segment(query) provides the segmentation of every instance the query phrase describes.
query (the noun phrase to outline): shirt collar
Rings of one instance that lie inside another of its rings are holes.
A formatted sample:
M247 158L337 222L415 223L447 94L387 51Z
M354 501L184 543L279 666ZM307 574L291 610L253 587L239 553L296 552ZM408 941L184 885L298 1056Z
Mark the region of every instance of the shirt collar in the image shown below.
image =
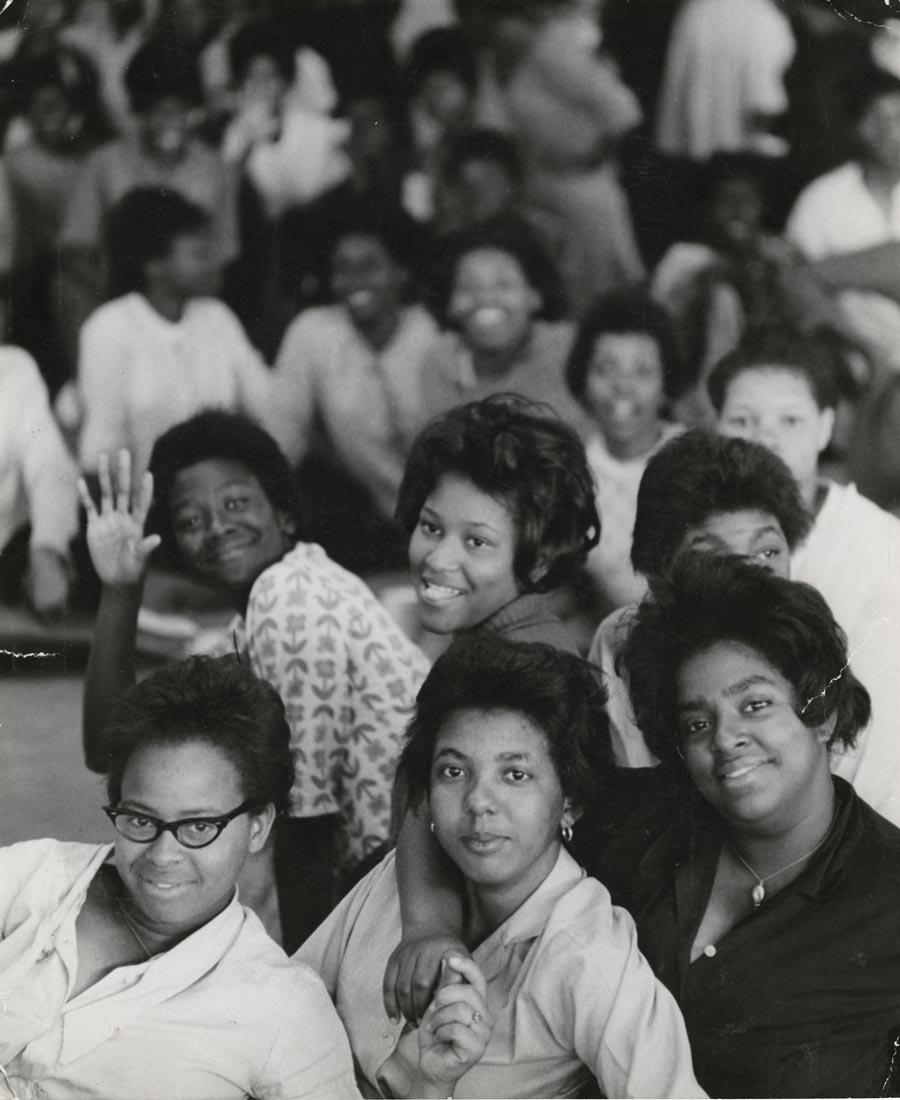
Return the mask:
M515 944L533 940L542 933L554 908L562 897L566 894L585 876L585 872L562 845L555 865L540 885L520 907L472 952L472 956L481 968L488 982L503 968L506 950Z

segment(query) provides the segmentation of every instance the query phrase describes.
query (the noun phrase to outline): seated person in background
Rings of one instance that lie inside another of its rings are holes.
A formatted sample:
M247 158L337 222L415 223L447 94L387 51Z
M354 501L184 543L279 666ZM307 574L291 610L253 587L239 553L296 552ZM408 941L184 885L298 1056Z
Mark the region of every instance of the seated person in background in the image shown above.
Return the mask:
M551 261L550 271L561 279L559 287L543 286L548 314L557 316L565 312L569 296L563 289L578 278L577 262L563 222L555 213L528 199L523 188L524 169L516 144L510 136L492 129L477 129L460 134L448 147L444 156L436 198L436 230L441 234L472 232L495 225L505 226L509 231L533 242Z
M587 458L594 478L602 530L599 544L588 557L587 570L596 587L603 613L641 598L646 585L634 572L628 559L639 483L649 457L683 428L664 418L664 409L679 395L682 385L682 364L677 334L667 313L639 290L611 293L598 299L582 321L567 364L568 388L593 420L594 429L586 443Z
M421 417L417 378L423 354L438 332L433 318L419 303L406 303L410 268L416 261L417 236L403 218L372 214L347 219L329 248L330 284L335 304L304 310L285 334L274 368L271 416L272 429L292 464L298 464L319 443L357 493L335 492L331 469L319 470L319 484L309 485L315 470L306 469L304 496L312 492L323 497L322 533L339 523L351 559L375 541L384 542L386 555L405 557L402 536L392 520L405 460Z
M826 279L834 275L834 285L843 291L838 300L855 334L896 371L900 371L900 289L897 278L900 237L900 78L873 67L857 73L848 81L843 101L853 121L858 157L814 180L801 192L788 219L785 234Z
M832 364L818 343L778 331L762 330L749 334L742 345L715 367L708 381L710 399L717 413L719 432L759 442L773 450L791 470L805 505L815 519L808 537L793 551L790 575L819 589L846 634L854 670L867 685L872 701L872 723L861 733L857 747L836 760L835 772L852 783L860 795L889 819L900 825L900 739L897 735L897 716L900 712L900 678L897 673L900 638L900 521L859 495L855 487L821 479L818 472L819 457L831 438L838 393Z
M503 392L516 392L531 400L545 402L584 437L589 429L588 418L564 385L565 363L575 334L570 322L537 320L545 305L541 291L549 266L548 258L526 241L500 226L487 231L455 237L438 264L435 286L443 298L438 311L452 329L441 335L425 355L421 367L422 422L459 404Z
M54 616L66 608L71 580L69 544L78 532L76 469L63 440L49 405L47 390L34 360L22 349L0 343L0 602L14 602L23 584L29 602L40 616ZM0 298L0 333L3 327L4 298Z
M263 420L271 408L269 372L231 310L214 296L220 285L221 263L212 239L209 215L174 191L145 186L127 194L111 211L110 218L114 283L122 295L98 308L83 325L79 340L78 394L83 416L78 448L82 469L96 473L99 454L130 450L136 472L146 469L154 441L169 427L212 404L247 412Z
M233 658L199 658L155 672L122 696L110 716L106 815L117 831L114 845L35 840L0 849L0 992L4 1005L0 1044L2 1078L15 1096L45 1095L74 1100L181 1098L339 1098L356 1095L348 1040L320 981L310 969L286 958L253 913L239 903L235 883L247 856L262 849L277 814L286 807L293 771L283 704L274 691Z
M240 165L245 179L255 194L267 219L275 220L290 207L307 203L348 176L349 162L340 145L346 137L347 123L330 118L326 110L316 110L291 88L297 71L291 41L285 41L284 28L278 22L253 22L240 29L229 42L231 73L238 90L238 109L223 135L222 156L225 163Z
M688 551L739 556L788 578L790 574L790 553L809 532L811 521L789 470L778 457L761 445L693 430L670 441L649 460L638 491L630 558L636 573L649 581L665 573L680 554ZM588 658L604 672L608 693L607 705L614 753L618 764L631 767L649 766L656 763L636 725L626 684L619 675L619 657L635 612L634 604L616 610L602 621L594 637Z
M520 641L540 641L577 653L576 640L555 615L551 594L575 578L600 533L593 483L582 446L574 432L545 408L512 395L497 395L454 409L432 422L418 437L408 459L397 502L397 520L409 537L409 556L421 628L443 636L474 632Z
M82 481L82 498L88 513L88 547L103 586L84 698L84 748L88 767L106 771L110 746L106 731L108 705L133 682L136 621L150 552L161 543L193 577L229 595L237 613L226 644L244 655L253 671L274 686L285 703L297 773L288 814L277 822L274 861L284 944L292 951L334 906L343 876L388 838L391 785L403 728L429 664L422 653L410 643L361 581L328 559L320 547L298 541L298 505L289 465L266 432L243 417L214 409L175 426L156 442L148 473L133 499L127 451L120 455L115 490L105 456L100 461L101 504L98 513ZM154 497L153 534L143 535L150 498Z
M130 61L124 78L137 124L135 131L98 149L85 163L71 197L60 235L60 259L63 269L69 337L74 350L78 330L88 314L103 301L107 289L105 219L111 208L128 192L143 185L170 188L204 209L212 219L214 240L223 262L231 261L237 248L234 180L216 153L190 135L196 110L202 103L202 87L194 56L165 38L154 38L143 45Z
M444 170L448 145L465 132L471 123L475 75L475 65L470 42L459 26L431 27L417 37L406 61L405 71L407 111L415 170L406 177L404 188L404 206L418 220L429 223L436 215L440 218L440 182Z
M809 330L824 322L835 326L844 323L839 306L792 246L771 232L767 222L769 197L776 174L770 158L748 153L719 153L697 168L697 209L691 238L672 245L654 270L650 293L678 320L686 361L696 365L690 388L678 405L678 417L690 426L713 426L715 418L706 394L705 381L712 367L739 343L745 331L762 323L780 323Z
M386 1014L382 997L383 970L401 935L401 914L394 854L370 873L295 955L322 976L346 1027L366 1095L399 1096L509 1097L582 1095L676 1097L705 1095L694 1080L683 1022L671 994L659 984L640 952L633 923L626 911L613 907L605 887L587 877L565 848L580 814L603 803L611 766L600 677L585 662L545 645L523 645L489 637L456 642L436 663L419 694L400 768L414 805L429 819L433 843L452 870L465 906L460 948L445 958L442 984L427 1010L409 1026ZM415 1076L418 1053L434 1028L452 1020L469 1042L451 1073L423 1092Z
M16 228L10 307L15 324L12 334L15 343L26 348L34 356L53 395L69 376L72 365L61 343L57 305L59 272L57 243L66 208L84 161L105 134L100 124L94 89L69 69L70 56L60 50L22 62L12 71L30 131L27 142L5 152L3 162L11 194Z
M851 742L868 718L869 696L849 669L845 636L817 591L745 563L708 554L686 554L674 564L672 579L656 578L627 639L624 664L638 721L653 751L665 762L659 768L615 770L603 798L589 803L575 827L575 852L634 918L642 951L682 1008L699 1083L716 1097L834 1096L892 1094L899 1087L894 1063L900 1007L900 949L895 926L900 894L900 832L829 771L829 745ZM456 872L426 827L426 852L410 865L400 850L396 862L405 938L385 977L388 1011L418 1018L436 981L442 956L463 952L465 923Z

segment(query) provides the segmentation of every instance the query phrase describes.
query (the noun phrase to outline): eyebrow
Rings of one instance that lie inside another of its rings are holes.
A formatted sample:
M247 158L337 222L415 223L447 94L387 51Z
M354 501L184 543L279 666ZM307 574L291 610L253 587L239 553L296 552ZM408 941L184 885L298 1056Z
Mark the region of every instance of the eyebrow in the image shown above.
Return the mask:
M510 751L498 754L495 758L496 761L507 762L523 762L532 760L532 756L527 752L522 752ZM450 747L441 750L435 755L434 760L438 760L443 757L447 756L462 760L468 759L466 755Z
M500 534L499 529L487 522L464 519L463 526L471 528L483 528L495 534ZM444 518L440 512L427 505L423 505L420 511L420 516L425 516L442 522Z
M731 698L758 684L773 685L773 680L763 674L754 674L729 686L722 691L722 695L727 698ZM705 701L701 699L695 699L680 703L677 707L677 713L701 708L705 705Z
M162 821L171 820L181 820L194 817L217 817L228 811L220 811L207 807L196 808L184 811L178 817L170 819L163 818L155 809L136 800L127 799L119 800L117 808L145 814Z

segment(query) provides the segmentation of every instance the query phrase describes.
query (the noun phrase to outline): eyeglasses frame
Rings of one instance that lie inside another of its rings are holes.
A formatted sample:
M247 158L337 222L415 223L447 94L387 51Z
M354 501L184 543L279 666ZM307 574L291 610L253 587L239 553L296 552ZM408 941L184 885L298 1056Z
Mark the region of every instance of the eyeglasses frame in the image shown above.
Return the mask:
M189 850L198 850L209 846L217 840L228 823L249 810L253 803L252 799L247 799L229 813L210 817L193 817L167 822L146 813L117 806L104 805L102 809L112 823L117 832L133 843L148 844L155 842L164 832L170 832L180 845ZM145 840L135 840L120 831L116 822L117 816L139 816L153 823L156 829L155 835ZM185 844L176 834L179 827L199 823L206 824L216 827L217 831L208 841L198 845Z

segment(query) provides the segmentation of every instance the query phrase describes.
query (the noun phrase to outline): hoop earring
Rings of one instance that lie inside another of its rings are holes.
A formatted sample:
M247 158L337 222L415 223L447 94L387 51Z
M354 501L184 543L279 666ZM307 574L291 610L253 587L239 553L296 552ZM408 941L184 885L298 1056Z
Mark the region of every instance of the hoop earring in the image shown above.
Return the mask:
M433 821L431 821L429 827L431 832L434 833L435 831L435 825Z
M565 843L570 843L573 836L573 829L571 825L561 826L561 832L562 838Z

